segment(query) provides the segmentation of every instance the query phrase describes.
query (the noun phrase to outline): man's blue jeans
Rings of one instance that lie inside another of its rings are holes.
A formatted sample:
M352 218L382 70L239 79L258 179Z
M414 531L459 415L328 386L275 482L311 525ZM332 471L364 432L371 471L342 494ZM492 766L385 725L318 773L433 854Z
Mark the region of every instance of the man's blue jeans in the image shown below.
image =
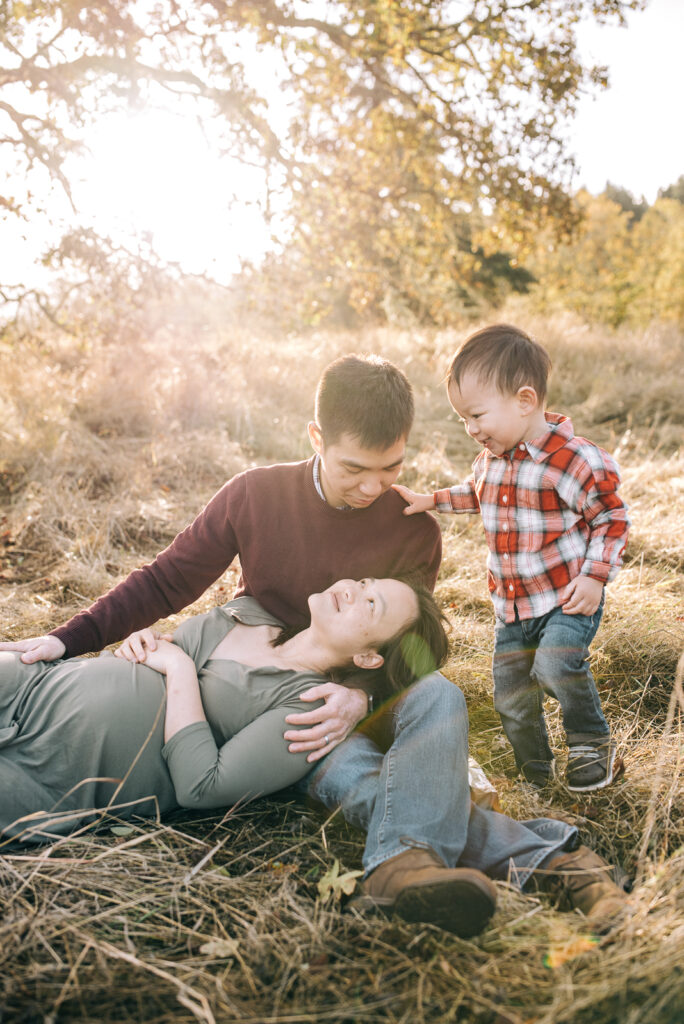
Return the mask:
M566 615L560 607L538 618L507 623L497 619L493 662L494 704L501 718L504 730L513 748L518 768L529 781L542 782L549 777L553 761L543 711L543 700L547 694L559 701L568 744L586 742L589 736L609 735L609 728L601 709L600 699L588 662L590 645L601 621L603 601L594 615Z
M505 815L471 804L468 780L468 720L465 700L459 688L436 672L413 685L393 710L394 742L384 755L368 737L357 731L330 753L299 784L310 796L332 809L341 807L347 821L368 832L363 862L366 873L411 846L430 846L448 866L475 867L495 879L509 879L522 887L532 871L576 837L576 829L566 823L546 818L517 823Z

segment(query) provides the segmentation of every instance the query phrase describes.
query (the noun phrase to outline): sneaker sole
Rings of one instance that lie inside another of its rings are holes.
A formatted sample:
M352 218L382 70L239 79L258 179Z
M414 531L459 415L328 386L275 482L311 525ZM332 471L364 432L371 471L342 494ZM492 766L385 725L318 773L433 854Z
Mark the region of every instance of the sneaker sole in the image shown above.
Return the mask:
M572 792L580 792L597 791L607 786L613 781L614 773L614 765L616 757L616 747L612 745L610 753L610 759L607 768L606 774L604 778L594 783L582 786L580 785L574 785L569 782L567 784L568 790Z

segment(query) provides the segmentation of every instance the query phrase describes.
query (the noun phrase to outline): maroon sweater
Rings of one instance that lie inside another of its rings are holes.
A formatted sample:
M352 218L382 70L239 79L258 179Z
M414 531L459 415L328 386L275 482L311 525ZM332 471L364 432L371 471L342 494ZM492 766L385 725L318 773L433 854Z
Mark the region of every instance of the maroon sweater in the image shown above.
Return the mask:
M412 570L420 571L429 587L434 588L441 556L441 533L432 515L403 516L404 501L391 489L366 509L341 511L326 504L317 493L313 481L313 461L283 464L249 470L229 480L196 518L153 562L135 571L86 610L52 632L65 644L68 657L98 650L189 605L223 574L235 557L239 555L242 572L236 596L253 595L265 609L288 625L300 625L308 621L308 595L322 591L339 579L372 576L381 578Z

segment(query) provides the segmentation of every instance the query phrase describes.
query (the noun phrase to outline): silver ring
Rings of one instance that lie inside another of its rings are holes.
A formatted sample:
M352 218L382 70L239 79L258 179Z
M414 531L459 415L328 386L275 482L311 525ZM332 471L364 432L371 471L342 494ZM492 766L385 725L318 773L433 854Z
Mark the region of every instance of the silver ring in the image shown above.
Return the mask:
M328 745L330 741L330 738L328 734L326 734L324 738L324 745Z

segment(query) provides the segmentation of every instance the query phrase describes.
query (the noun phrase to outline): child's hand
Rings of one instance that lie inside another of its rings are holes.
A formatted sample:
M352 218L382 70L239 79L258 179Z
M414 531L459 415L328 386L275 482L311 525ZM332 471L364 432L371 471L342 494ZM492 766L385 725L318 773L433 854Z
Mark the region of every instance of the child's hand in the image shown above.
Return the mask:
M584 575L580 575L570 582L563 593L561 600L562 611L566 614L577 614L592 615L598 609L603 592L603 584L594 578Z
M433 495L422 495L417 493L402 485L396 484L391 485L409 505L403 511L405 515L409 515L434 509L434 499Z

